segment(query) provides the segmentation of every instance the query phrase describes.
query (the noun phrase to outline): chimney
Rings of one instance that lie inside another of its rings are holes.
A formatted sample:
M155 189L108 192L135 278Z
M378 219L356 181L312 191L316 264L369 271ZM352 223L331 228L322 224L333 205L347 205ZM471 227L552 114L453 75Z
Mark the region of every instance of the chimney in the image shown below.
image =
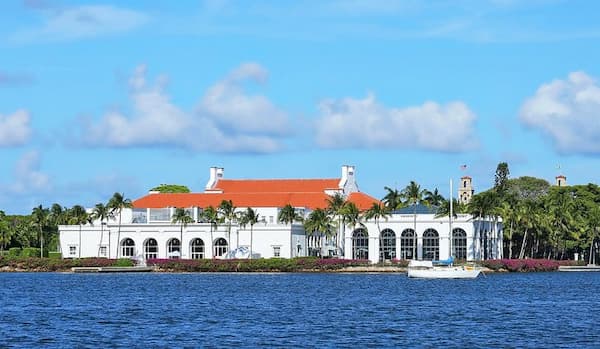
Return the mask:
M217 183L219 179L223 178L224 170L224 168L216 167L210 167L209 174L209 178L208 182L205 187L205 190L209 190L214 189L214 188Z
M343 190L345 196L353 192L357 192L358 188L355 179L355 167L350 165L342 165L342 175L338 187Z

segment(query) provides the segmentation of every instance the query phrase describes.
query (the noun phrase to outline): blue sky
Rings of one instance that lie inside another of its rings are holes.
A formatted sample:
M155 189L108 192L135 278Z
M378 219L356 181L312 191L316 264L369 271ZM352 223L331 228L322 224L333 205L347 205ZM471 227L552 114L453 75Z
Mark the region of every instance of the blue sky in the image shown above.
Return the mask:
M342 164L356 165L359 189L378 198L384 195L384 186L403 188L410 181L447 193L448 179L471 175L477 192L491 187L497 162L508 161L512 177L527 175L553 180L560 170L571 184L597 183L600 176L600 24L597 20L600 3L589 1L532 0L448 1L151 1L107 1L11 0L0 2L0 190L0 209L8 213L28 213L36 204L91 205L106 201L116 190L135 200L160 183L186 184L194 191L201 191L207 180L209 166L223 166L227 178L338 178Z

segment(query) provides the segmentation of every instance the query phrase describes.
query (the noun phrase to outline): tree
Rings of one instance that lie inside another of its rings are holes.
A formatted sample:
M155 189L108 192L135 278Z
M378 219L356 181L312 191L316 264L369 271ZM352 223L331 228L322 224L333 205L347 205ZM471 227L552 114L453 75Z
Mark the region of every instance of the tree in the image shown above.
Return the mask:
M307 238L307 241L309 236L313 237L319 232L319 241L324 236L328 237L331 236L334 229L334 225L331 218L324 209L318 208L309 214L308 218L304 222L304 226ZM322 243L319 243L317 247L321 247ZM307 245L308 247L308 240Z
M393 189L389 187L385 186L384 188L387 192L385 196L383 197L382 201L390 211L392 211L401 208L403 205L403 198L402 193L400 193L397 189Z
M190 190L187 186L174 184L159 184L161 185L155 187L150 190L152 191L156 191L162 193L190 193Z
M231 200L222 200L219 206L218 211L220 216L223 221L227 222L228 232L228 244L232 245L231 244L230 236L231 232L231 228L233 221L237 219L236 208L233 204ZM238 239L237 243L236 248L239 247L239 232L238 234Z
M427 203L424 201L424 197L429 194L429 191L425 189L421 189L420 185L415 182L416 181L411 181L401 192L403 198L406 205L412 205L413 207L414 236L413 255L416 259L417 236L416 221L417 212L416 214L417 204L423 203Z
M371 219L375 220L376 225L378 230L378 235L381 242L381 231L379 223L382 218L387 221L388 217L390 216L390 212L388 208L384 205L375 201L370 208L364 212L363 217L367 220ZM384 258L380 255L380 259Z
M0 234L1 232L0 241L0 251L2 251L3 252L7 244L11 241L12 237L11 231L9 228L9 223L5 214L5 212L0 210Z
M74 225L79 225L79 236L78 257L81 258L81 251L82 247L81 240L81 235L82 225L86 224L91 222L91 218L84 208L80 205L74 205L69 211L69 219L68 223Z
M510 175L508 164L505 162L500 162L497 167L495 174L495 181L494 188L499 195L503 197L506 192L508 188L508 184L507 182Z
M180 224L180 258L183 258L183 230L188 224L193 222L193 218L191 216L188 211L183 208L176 208L172 216L172 224Z
M486 191L473 196L468 206L469 213L473 216L473 218L479 220L478 225L479 251L480 259L485 259L488 255L489 244L488 237L488 233L483 230L483 226L488 220L489 216L493 215L493 210L496 206L497 202L497 194L493 191Z
M210 227L211 249L211 253L214 259L214 250L213 231L218 228L218 224L222 222L217 211L213 206L209 206L203 210L201 214L201 219L209 223Z
M32 210L32 219L35 226L39 229L40 243L40 257L43 257L44 241L44 234L43 230L48 221L49 214L49 210L42 207L42 205L39 205Z
M433 192L427 191L425 193L424 201L428 203L428 205L437 207L441 205L445 200L445 199L439 192L437 188L435 188Z
M133 206L131 200L125 197L123 193L115 192L110 200L109 199L108 205L113 215L117 212L118 218L118 224L117 253L116 255L118 259L120 255L120 251L119 247L120 243L120 233L121 227L122 213L123 209L128 208L132 208ZM110 257L110 250L109 252L109 259Z
M110 208L102 203L97 203L94 208L91 215L92 219L100 220L101 229L101 233L100 238L98 249L98 257L100 257L100 251L103 240L104 221L114 217L112 213Z
M286 204L285 206L280 209L278 215L277 220L278 222L286 225L289 224L291 225L294 222L300 222L304 219L303 218L300 214L297 213L295 208L290 204Z
M55 203L50 207L49 220L54 230L57 235L57 251L61 252L60 239L58 235L59 230L57 226L62 225L67 223L67 209L57 203Z
M351 226L353 231L354 231L357 225L363 225L361 216L360 211L356 205L352 202L348 202L343 208L341 214L343 215L345 223Z
M259 214L252 209L249 206L243 214L242 213L240 225L245 227L248 223L250 226L250 259L252 259L253 247L253 227L255 224L259 222Z
M327 213L331 215L333 219L337 218L338 222L337 227L337 231L334 237L335 244L336 254L341 255L339 248L339 237L344 235L344 231L343 230L345 226L344 218L341 213L346 203L345 197L340 193L336 193L328 198L327 199Z

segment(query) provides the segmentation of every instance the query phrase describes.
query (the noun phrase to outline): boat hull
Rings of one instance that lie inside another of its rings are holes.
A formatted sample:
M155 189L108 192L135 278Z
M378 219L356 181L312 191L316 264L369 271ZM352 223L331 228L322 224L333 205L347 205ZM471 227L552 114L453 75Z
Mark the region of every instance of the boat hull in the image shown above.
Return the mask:
M475 268L469 267L434 267L430 268L408 268L408 277L413 278L440 279L470 279L477 278L481 272L481 270Z

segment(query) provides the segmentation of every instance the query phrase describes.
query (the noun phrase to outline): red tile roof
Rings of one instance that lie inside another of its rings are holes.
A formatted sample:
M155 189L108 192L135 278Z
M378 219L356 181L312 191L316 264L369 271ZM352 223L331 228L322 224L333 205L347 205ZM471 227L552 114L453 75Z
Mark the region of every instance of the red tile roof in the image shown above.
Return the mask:
M298 193L317 192L321 193L328 189L338 189L339 179L280 179L258 180L239 180L221 179L216 184L214 190L221 190L225 193Z
M231 194L225 193L163 193L159 194L150 194L134 201L132 205L136 208L191 207L200 207L204 208L210 206L216 207L220 204L222 200L231 200L236 207L282 207L289 204L295 207L304 207L312 209L319 208L326 208L329 195L322 193L235 193ZM350 194L348 200L356 204L361 211L367 209L377 200L363 193L358 192Z

